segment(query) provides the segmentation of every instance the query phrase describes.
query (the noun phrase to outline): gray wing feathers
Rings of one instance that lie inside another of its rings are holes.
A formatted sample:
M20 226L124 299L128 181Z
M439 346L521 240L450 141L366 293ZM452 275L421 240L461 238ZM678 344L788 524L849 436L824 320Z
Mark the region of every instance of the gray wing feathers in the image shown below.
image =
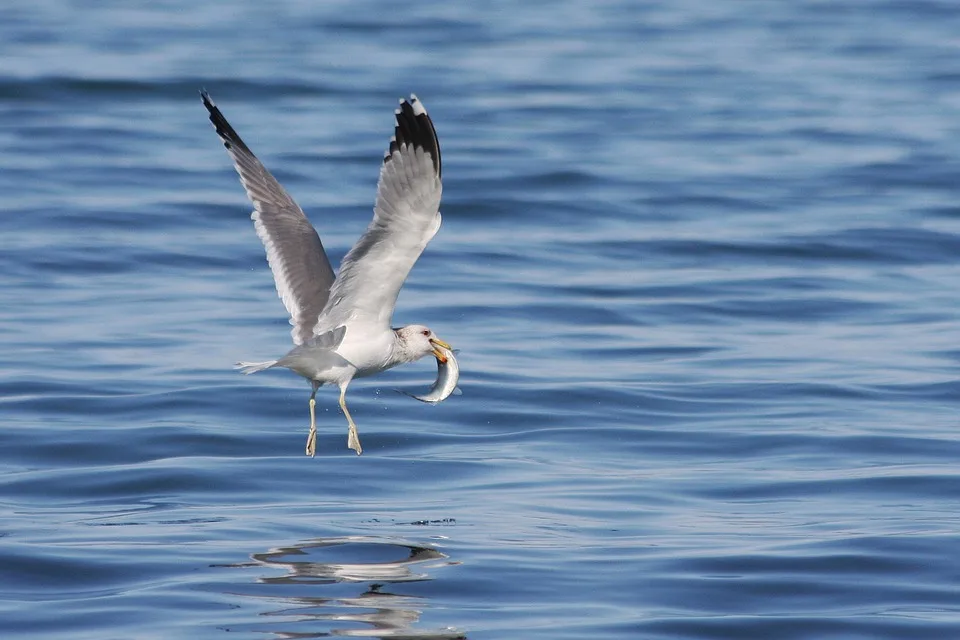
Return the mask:
M344 258L321 321L316 328L318 332L337 326L350 319L364 319L389 326L398 294L407 276L427 244L441 226L439 207L442 189L440 151L433 125L427 113L414 95L409 101L403 100L396 114L397 126L380 173L374 217L364 234Z
M285 210L275 210L268 206L258 206L252 215L257 233L265 246L268 262L274 275L278 292L290 316L290 322L293 326L291 333L294 344L301 344L313 335L313 328L320 313L327 301L334 275L317 233L310 224L297 221L287 221L283 219Z
M333 271L318 235L296 203L249 149L205 92L201 92L203 102L210 115L210 119L233 161L241 181L255 209L251 216L257 233L265 247L268 262L273 273L278 293L291 317L293 343L300 345L311 337L319 314L327 302L334 275Z

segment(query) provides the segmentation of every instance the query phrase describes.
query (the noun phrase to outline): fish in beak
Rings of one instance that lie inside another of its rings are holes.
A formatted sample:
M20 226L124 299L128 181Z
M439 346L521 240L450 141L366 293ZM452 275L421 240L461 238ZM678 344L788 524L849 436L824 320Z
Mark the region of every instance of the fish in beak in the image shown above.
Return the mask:
M436 347L441 347L449 351L452 351L452 347L447 343L436 338L430 338L430 342ZM434 348L432 352L433 354L440 363L447 363L447 357L439 348Z

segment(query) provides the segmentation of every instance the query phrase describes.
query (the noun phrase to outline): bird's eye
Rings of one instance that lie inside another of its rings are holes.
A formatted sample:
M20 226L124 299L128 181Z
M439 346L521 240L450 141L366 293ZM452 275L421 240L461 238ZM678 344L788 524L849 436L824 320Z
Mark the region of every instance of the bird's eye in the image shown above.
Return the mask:
M422 333L423 336L430 336L431 332L430 330L423 330Z

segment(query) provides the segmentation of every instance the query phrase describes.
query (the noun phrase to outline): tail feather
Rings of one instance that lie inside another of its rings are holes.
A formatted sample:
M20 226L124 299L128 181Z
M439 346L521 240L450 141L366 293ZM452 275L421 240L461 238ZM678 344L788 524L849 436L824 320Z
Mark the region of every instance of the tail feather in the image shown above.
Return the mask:
M236 368L240 369L242 373L247 375L271 368L277 364L278 360L271 360L273 361L253 362L240 362L236 363Z

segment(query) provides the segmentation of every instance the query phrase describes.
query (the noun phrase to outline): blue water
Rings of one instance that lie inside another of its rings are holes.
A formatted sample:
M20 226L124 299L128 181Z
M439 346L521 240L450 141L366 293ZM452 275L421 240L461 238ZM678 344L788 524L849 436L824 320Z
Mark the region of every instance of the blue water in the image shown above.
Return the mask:
M302 638L335 635L393 638L616 638L939 639L960 637L960 74L960 15L952 1L718 2L707 0L632 2L245 2L12 0L0 8L0 534L0 634L4 638ZM349 451L335 391L320 391L318 456L304 458L309 385L285 371L241 377L234 361L277 357L289 348L289 329L238 181L198 99L201 86L210 91L234 126L307 211L336 262L365 228L397 98L415 91L432 113L444 152L444 224L401 292L395 323L425 323L460 350L463 394L432 408L393 392L426 390L436 369L428 360L352 385L348 396L365 450L359 458Z

